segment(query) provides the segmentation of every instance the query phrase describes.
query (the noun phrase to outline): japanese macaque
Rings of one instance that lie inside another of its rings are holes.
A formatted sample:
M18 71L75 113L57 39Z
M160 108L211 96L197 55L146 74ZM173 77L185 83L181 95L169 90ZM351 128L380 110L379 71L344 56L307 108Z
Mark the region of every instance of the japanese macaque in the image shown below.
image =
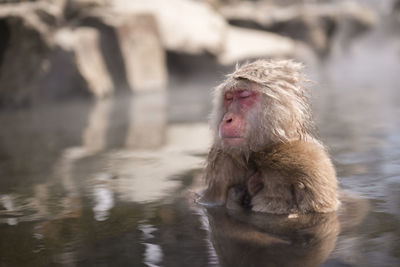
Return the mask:
M214 142L208 155L205 176L208 187L199 201L204 204L225 205L229 192L239 198L239 202L250 207L254 211L278 214L293 214L317 212L325 213L337 210L339 203L337 196L337 182L335 170L323 144L313 136L314 127L308 101L308 96L304 86L306 79L302 72L303 65L289 60L259 60L238 68L220 85L215 90L213 109L211 116L211 126L214 133Z

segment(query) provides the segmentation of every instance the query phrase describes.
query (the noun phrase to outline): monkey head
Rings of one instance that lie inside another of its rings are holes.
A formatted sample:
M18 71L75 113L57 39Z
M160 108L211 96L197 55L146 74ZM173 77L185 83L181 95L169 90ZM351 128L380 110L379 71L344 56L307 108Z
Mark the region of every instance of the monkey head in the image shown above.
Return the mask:
M307 95L303 85L306 80L302 73L303 65L289 60L260 60L238 67L233 73L228 75L226 80L214 90L214 97L213 110L211 114L211 125L214 132L214 142L224 150L256 151L272 144L291 140L311 138L311 132L313 125Z

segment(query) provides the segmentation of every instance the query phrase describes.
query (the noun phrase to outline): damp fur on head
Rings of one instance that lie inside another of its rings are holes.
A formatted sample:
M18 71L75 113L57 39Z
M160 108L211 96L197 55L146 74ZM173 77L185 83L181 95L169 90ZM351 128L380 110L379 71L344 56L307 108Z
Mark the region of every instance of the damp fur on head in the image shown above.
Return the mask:
M295 139L313 139L314 135L315 129L309 104L309 92L304 85L309 81L303 73L304 65L290 60L258 60L253 62L242 65L237 65L234 72L226 76L226 80L221 84L215 88L213 93L214 97L213 109L210 116L210 124L214 133L218 133L219 124L224 114L223 102L225 93L234 90L238 88L238 84L244 81L250 83L249 90L257 90L263 95L262 100L266 106L271 108L264 109L259 119L263 121L259 124L269 129L258 129L263 132L272 130L267 140L259 140L263 142L283 142ZM261 138L256 136L254 138Z

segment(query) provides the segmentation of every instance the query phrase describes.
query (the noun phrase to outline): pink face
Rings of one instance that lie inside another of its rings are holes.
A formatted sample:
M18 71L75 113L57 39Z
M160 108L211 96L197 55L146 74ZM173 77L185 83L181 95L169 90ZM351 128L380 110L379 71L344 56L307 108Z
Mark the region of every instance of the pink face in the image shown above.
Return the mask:
M260 94L259 92L246 89L237 88L237 89L225 93L224 98L224 107L225 113L219 127L219 133L222 140L224 146L231 147L241 146L244 142L246 137L246 128L247 118L249 111L256 107L259 102Z

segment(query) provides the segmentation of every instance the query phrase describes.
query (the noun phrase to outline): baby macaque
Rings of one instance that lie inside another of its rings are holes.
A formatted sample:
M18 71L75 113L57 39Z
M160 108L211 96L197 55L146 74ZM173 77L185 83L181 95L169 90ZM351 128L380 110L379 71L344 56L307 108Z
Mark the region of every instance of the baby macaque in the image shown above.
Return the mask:
M303 65L287 60L259 60L240 67L215 89L213 108L211 116L211 125L214 132L214 142L208 155L205 176L208 187L199 202L207 204L225 205L228 195L235 195L241 205L248 205L254 211L278 214L285 214L334 211L338 208L336 172L322 143L313 136L314 126L308 102L308 97L303 86L306 80L302 72Z

